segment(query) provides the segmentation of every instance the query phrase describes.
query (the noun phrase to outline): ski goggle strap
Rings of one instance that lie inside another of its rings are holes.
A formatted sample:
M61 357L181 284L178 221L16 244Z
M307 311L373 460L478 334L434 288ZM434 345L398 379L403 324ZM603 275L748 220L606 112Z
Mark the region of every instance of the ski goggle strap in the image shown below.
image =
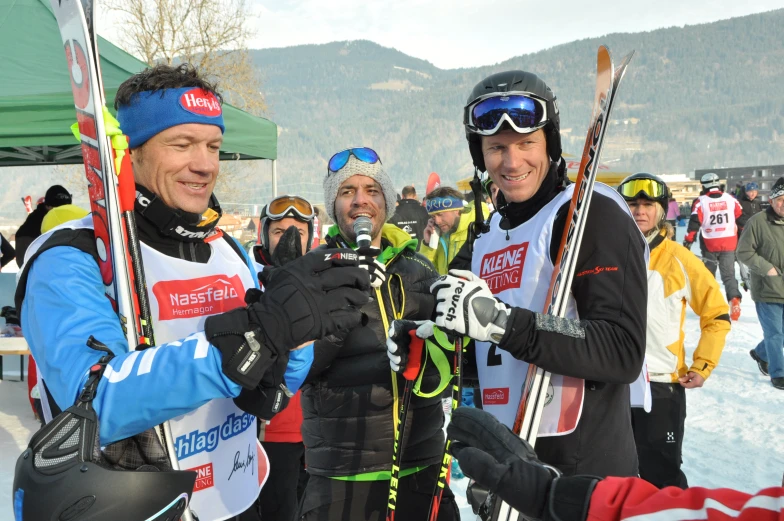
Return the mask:
M464 122L470 131L482 135L494 135L506 121L517 133L529 133L541 128L546 124L548 115L546 101L529 93L495 93L485 97L481 97L466 107Z
M653 179L639 178L641 179L633 179L625 182L618 187L619 193L627 200L634 200L640 198L655 200L662 198L666 193L666 188L664 184Z
M266 217L273 220L277 220L286 217L292 217L307 221L311 221L315 215L314 209L310 202L298 196L293 196L285 195L273 199L267 206L266 213Z
M439 197L426 200L426 210L430 215L447 211L459 210L464 207L464 201L456 197L450 196Z
M350 148L334 154L329 161L328 168L330 172L336 172L342 169L347 163L350 156L352 155L361 161L370 164L374 164L377 162L381 163L379 156L374 150L367 147L359 147L357 148Z

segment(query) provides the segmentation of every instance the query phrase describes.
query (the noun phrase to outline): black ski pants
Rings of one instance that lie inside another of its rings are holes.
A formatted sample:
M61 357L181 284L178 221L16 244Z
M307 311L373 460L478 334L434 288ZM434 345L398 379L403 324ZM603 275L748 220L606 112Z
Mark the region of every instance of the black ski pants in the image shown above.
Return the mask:
M717 266L720 272L721 279L725 287L726 295L728 302L735 297L741 298L742 297L740 292L737 279L735 277L735 251L719 252L710 252L703 248L702 253L703 262L710 272L715 276Z
M384 521L388 502L389 480L373 481L345 481L311 475L306 488L300 515L300 521ZM403 521L427 519L432 495L440 465L432 465L420 472L401 478L399 482L397 505L395 519ZM446 486L443 494L437 521L460 521L460 515L452 491Z
M674 486L684 489L688 487L687 478L681 469L682 459L682 446L686 414L686 402L685 389L678 383L671 384L667 383L651 382L652 405L650 413L646 413L643 408L632 408L632 421L639 462L639 476L659 488Z
M304 457L304 443L262 442L263 447L268 456L270 467L269 476L259 496L258 503L258 511L263 521L295 521L299 505L308 477L305 470Z

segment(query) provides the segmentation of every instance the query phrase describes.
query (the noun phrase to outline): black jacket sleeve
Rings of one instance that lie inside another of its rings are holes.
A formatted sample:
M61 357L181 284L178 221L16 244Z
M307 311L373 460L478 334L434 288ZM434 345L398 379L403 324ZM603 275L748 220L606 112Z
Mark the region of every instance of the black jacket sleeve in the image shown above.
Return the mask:
M469 270L470 272L472 265L472 245L470 240L463 243L463 244L457 254L450 262L448 268L450 269Z
M498 345L517 358L536 365L550 372L598 382L617 383L632 383L641 371L645 352L647 293L647 272L644 255L645 242L633 220L612 200L596 192L590 207L571 288L577 307L579 320L562 319L521 308L513 308L505 336ZM565 204L559 211L554 225L550 256L555 261L569 206Z
M0 234L0 267L4 266L10 262L14 259L16 254L15 250L7 240Z

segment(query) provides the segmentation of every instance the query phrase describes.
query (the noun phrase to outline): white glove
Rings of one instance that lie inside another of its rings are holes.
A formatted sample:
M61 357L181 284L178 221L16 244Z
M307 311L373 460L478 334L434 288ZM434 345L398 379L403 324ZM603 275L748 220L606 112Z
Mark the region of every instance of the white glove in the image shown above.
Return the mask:
M441 328L454 331L480 341L499 342L505 333L510 311L504 303L495 298L485 282L470 271L458 270L450 270L448 275L440 277L429 289L436 297L436 313L435 324Z
M367 270L370 278L370 284L372 288L379 288L386 281L386 266L376 258L381 252L381 250L376 248L367 248L358 250L359 255L359 267Z

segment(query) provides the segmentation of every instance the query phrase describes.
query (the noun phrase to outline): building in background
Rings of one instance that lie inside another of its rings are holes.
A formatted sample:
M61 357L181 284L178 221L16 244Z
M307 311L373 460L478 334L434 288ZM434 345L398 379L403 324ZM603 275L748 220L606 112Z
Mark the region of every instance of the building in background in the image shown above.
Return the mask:
M717 174L719 178L725 180L725 185L728 191L733 191L734 187L739 184L743 186L747 183L753 181L757 183L759 187L758 196L763 202L768 202L768 195L771 188L778 178L784 176L784 164L780 165L756 166L737 167L733 168L703 169L695 170L693 177L697 181L706 173L713 172Z

